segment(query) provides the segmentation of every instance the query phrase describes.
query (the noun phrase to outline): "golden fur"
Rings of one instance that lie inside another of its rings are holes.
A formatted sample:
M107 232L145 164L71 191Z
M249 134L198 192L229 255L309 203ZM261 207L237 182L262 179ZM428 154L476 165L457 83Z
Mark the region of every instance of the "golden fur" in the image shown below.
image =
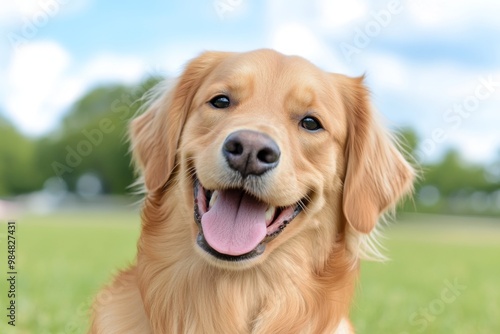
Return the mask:
M413 170L403 158L388 135L376 121L363 80L325 72L300 57L285 56L271 50L258 50L247 53L206 52L190 62L172 87L164 90L131 125L131 139L134 158L142 174L146 190L142 213L142 230L139 242L136 264L116 277L113 283L99 294L93 306L93 317L90 333L232 333L274 334L279 333L354 333L347 319L358 272L360 256L368 251L366 238L373 230L380 215L411 190ZM219 260L202 250L196 243L198 228L193 219L193 176L197 177L206 189L223 189L242 185L227 176L220 150L223 141L231 133L241 128L265 133L277 143L282 151L279 166L243 186L263 202L276 206L287 206L297 202L306 207L280 235L268 243L265 252L253 259L235 262ZM300 127L300 120L312 111L325 130L310 132ZM228 95L234 103L227 109L213 109L206 102L221 92Z

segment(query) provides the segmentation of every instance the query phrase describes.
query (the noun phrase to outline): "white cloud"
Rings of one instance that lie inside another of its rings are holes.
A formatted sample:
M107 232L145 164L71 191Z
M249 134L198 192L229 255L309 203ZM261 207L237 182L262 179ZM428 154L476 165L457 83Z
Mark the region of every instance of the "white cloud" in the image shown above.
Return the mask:
M49 96L54 96L61 83L61 79L71 64L71 57L59 44L52 42L38 42L28 44L13 54L7 74L8 90L5 95L5 106L7 114L25 131L31 133L37 133L41 130L51 125L51 121L57 112Z
M478 0L474 1L468 0L412 0L407 3L408 18L415 24L422 28L435 32L436 28L446 28L441 33L453 32L454 27L462 29L468 26L482 25L485 24L500 27L500 20L498 20L498 13L500 10L500 3L496 0Z
M340 57L330 48L325 43L325 42L306 26L298 23L290 23L277 26L271 34L271 38L270 43L273 49L288 55L298 55L305 58L326 70L341 72L348 71L343 63L339 61Z
M170 76L179 76L181 73L185 65L192 59L199 55L204 51L203 47L203 43L177 43L170 46L166 49L160 51L158 56L155 60L159 73L164 71Z
M401 94L407 94L406 98L421 101L432 101L432 106L436 102L441 102L443 108L452 103L462 100L469 94L473 94L476 87L479 83L479 78L493 75L500 80L500 68L491 70L479 70L465 66L461 66L444 60L423 63L408 59L394 53L366 50L360 57L360 62L364 65L370 83L378 90L394 92Z
M407 109L399 111L406 119L406 124L413 126L421 135L422 145L425 141L428 148L422 158L429 160L436 160L446 150L451 146L459 148L466 159L472 161L489 161L496 153L500 145L500 137L498 133L498 124L500 124L500 71L479 71L466 68L459 69L444 66L440 68L434 65L428 66L423 65L407 64L409 86L406 91L398 92L407 103ZM446 139L435 139L436 132L442 134ZM484 81L490 81L491 85L484 85ZM386 101L386 105L390 105L390 101ZM391 113L399 113L396 109ZM378 89L376 82L373 86Z
M81 96L93 86L97 84L113 82L127 83L131 84L141 79L145 71L145 67L142 61L134 57L119 56L111 54L98 55L80 67L72 61L71 56L61 45L52 41L31 42L13 54L6 75L5 91L3 96L5 112L22 131L34 135L41 134L51 129L57 122L65 111Z
M365 30L367 23L374 20L374 13L386 9L390 1L372 2L365 0L344 1L314 0L307 2L296 0L273 0L266 3L265 20L258 23L265 26L266 35L262 39L264 45L246 40L234 40L223 35L211 37L201 34L187 38L183 35L167 42L168 47L143 57L144 62L136 57L110 53L97 55L80 63L73 62L70 54L57 43L29 40L26 50L12 55L9 68L0 84L3 107L27 133L40 133L50 128L70 105L93 85L100 82L121 81L132 83L147 73L178 75L187 61L201 53L204 49L242 51L264 46L272 47L286 54L295 54L305 57L323 69L356 76L367 71L369 85L376 98L385 105L383 111L391 121L402 122L416 127L425 139L433 128L450 126L443 119L443 114L455 103L461 103L478 86L478 77L493 73L500 81L500 64L470 64L471 60L453 62L453 56L442 55L446 50L439 47L438 41L449 41L458 44L464 31L481 40L483 31L492 32L500 28L500 21L497 14L500 10L500 2L496 0L401 0L402 11L365 46L349 65L339 49L340 42L352 43L355 29ZM450 144L463 146L463 152L471 159L486 157L500 145L495 124L500 124L500 103L499 90L489 99L455 131L449 131L449 140L438 147L443 150ZM6 1L0 8L0 26L13 17L28 19L38 12L40 1L47 2L59 0ZM399 39L405 43L431 41L441 53L434 59L406 55L394 46ZM84 8L91 0L63 0L67 3L61 8L61 16L69 13L71 8ZM408 109L402 110L391 109L391 99L395 95ZM245 12L247 5L237 9Z
M500 146L500 139L498 135L492 132L486 133L478 133L478 131L457 131L449 138L449 142L452 146L460 148L463 155L467 161L480 162L492 162L494 158L495 158Z
M109 81L121 81L125 83L132 83L141 78L145 71L145 65L143 61L136 57L126 56L119 56L111 54L101 54L82 67L79 75L82 81L87 82L97 83Z
M486 161L492 158L500 147L500 137L498 133L498 124L500 124L500 68L479 71L468 67L459 67L453 64L443 62L435 63L416 63L389 53L374 53L367 51L363 56L363 62L368 66L368 83L377 101L385 107L382 111L389 118L413 127L420 133L422 142L428 142L428 150L422 157L428 160L436 160L449 146L459 147L465 158L472 161ZM435 130L444 132L446 138L443 142L432 139ZM393 107L391 99L395 96L406 104ZM457 113L459 109L463 110L463 114Z
M19 1L4 1L0 7L0 20L4 22L13 20L15 17L22 16L30 16L37 12L40 8L37 1L33 0Z
M354 75L358 71L367 73L367 81L375 102L383 106L381 111L393 126L408 125L417 129L423 140L431 138L433 129L442 129L446 132L447 140L437 144L428 159L436 159L450 146L459 146L466 159L476 161L490 159L500 146L497 126L491 124L500 124L500 87L493 93L466 119L462 119L458 128L445 119L445 113L456 104L463 104L469 95L474 95L480 79L492 75L500 82L499 65L481 70L463 63L454 63L445 59L420 61L395 52L385 51L379 47L376 52L371 46L387 36L405 39L431 38L435 40L447 39L459 30L475 29L479 23L492 21L491 9L500 8L500 3L483 0L476 2L466 1L430 0L401 2L402 10L394 20L377 35L371 37L372 41L356 55L356 62L347 65L338 48L339 42L352 42L352 31L356 28L363 29L367 22L374 19L370 13L386 9L388 2L380 5L375 5L367 1L354 3L354 8L324 0L316 0L307 4L317 12L293 1L287 2L278 0L268 4L269 37L271 46L284 53L301 55L324 69ZM396 106L392 102L392 98L398 99Z
M178 41L169 43L168 47L163 48L150 57L147 73L152 75L157 74L173 77L179 76L187 63L205 51L214 51L245 52L253 49L265 47L263 44L253 45L244 40L238 40L222 39L217 36L216 37L192 40L188 41Z
M368 4L362 0L339 1L323 0L316 0L318 10L320 18L319 19L319 23L323 29L338 29L356 20L366 16L368 12Z
M392 54L370 53L370 55L363 58L363 63L366 67L367 71L366 73L369 82L373 82L379 89L403 92L408 90L412 84L411 75L409 69L409 64L405 62L402 58Z

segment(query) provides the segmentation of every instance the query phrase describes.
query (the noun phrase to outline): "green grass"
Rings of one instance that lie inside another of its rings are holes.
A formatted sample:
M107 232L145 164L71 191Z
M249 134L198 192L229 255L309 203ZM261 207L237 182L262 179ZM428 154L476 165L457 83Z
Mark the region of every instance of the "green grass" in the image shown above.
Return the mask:
M392 260L386 263L364 262L357 295L352 308L352 318L358 333L374 334L431 333L500 333L500 222L481 218L451 218L432 216L406 216L387 230L384 243ZM6 318L2 310L0 333L34 333L39 334L84 333L87 327L88 309L94 295L104 283L108 282L117 269L125 267L134 259L139 228L139 216L134 212L123 213L59 214L41 217L22 217L17 221L18 295L17 325L15 330L6 325ZM2 282L0 294L1 309L5 310L6 292ZM5 246L6 226L2 223L0 227L0 242ZM454 292L447 291L448 284L458 284L460 289ZM0 266L4 273L6 255L0 255Z
M0 326L0 333L31 333L35 334L84 333L86 329L88 316L87 312L93 297L101 286L110 279L117 269L125 267L134 259L136 241L139 234L139 215L133 211L122 213L79 214L63 214L40 217L25 217L17 220L18 260L18 296L17 301L19 308L17 313L18 323L15 330L5 326L3 311ZM1 291L2 310L5 300L5 294ZM7 228L0 226L3 235ZM0 255L0 262L6 258ZM1 262L1 269L6 266Z
M406 216L399 224L391 226L387 234L387 239L384 243L392 260L383 264L366 262L362 264L361 282L352 312L354 322L359 333L433 333L440 334L451 333L474 334L500 333L500 242L500 221L475 218L459 218L428 216ZM449 284L458 285L458 289L454 291L448 289Z

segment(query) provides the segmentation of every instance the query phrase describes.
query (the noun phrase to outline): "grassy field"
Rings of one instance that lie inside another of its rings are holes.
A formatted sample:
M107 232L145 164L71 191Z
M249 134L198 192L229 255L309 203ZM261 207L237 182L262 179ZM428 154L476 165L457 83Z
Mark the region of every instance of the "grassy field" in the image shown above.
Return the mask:
M352 318L358 333L375 334L432 333L495 334L500 332L500 221L489 219L407 215L400 218L398 223L387 229L385 245L392 260L386 263L363 263L361 280L352 311ZM87 311L93 296L118 268L127 266L134 258L136 240L139 233L139 218L136 212L89 214L58 214L40 217L21 217L17 223L18 260L17 295L17 325L14 329L6 324L5 307L7 290L4 278L1 285L0 298L2 313L0 333L32 333L37 334L84 333L87 325ZM1 250L5 253L6 226L3 221L0 226ZM0 267L6 272L6 254L0 256Z

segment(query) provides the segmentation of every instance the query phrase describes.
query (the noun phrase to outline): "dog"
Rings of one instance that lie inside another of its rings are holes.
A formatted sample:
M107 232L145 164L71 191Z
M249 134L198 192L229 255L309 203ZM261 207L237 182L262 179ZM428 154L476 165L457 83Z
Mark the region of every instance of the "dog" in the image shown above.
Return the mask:
M268 49L243 53L205 52L187 64L181 76L168 89L161 85L145 112L131 122L130 131L132 154L143 180L145 195L142 210L142 227L135 264L121 273L99 294L94 302L90 333L212 333L217 334L232 333L272 334L281 333L355 333L348 316L358 274L360 259L377 253L370 240L379 218L405 195L411 193L414 170L401 154L396 142L378 122L362 77L354 78L323 71L301 57L284 55Z

